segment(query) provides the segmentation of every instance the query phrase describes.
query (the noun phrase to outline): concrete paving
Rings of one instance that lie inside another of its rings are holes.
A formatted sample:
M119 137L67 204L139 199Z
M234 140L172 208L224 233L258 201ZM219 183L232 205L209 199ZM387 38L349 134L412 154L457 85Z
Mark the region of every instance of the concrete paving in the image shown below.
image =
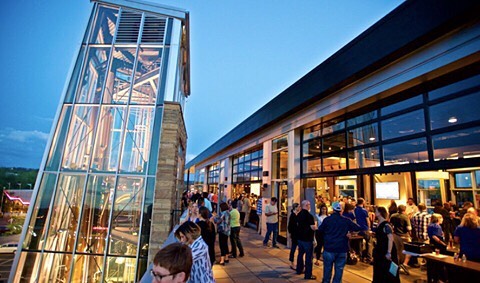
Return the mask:
M286 246L279 244L280 248L264 248L262 242L263 238L254 229L248 228L242 228L240 236L245 252L245 257L241 258L231 259L229 263L224 266L216 264L212 268L217 283L238 282L242 283L257 282L308 282L308 280L304 280L302 275L297 275L294 270L290 269L288 260L289 250ZM371 282L373 273L373 269L370 265L360 262L355 265L346 265L343 277L343 282L348 283L362 283ZM409 268L410 275L401 274L401 282L424 282L426 279L426 272L417 268ZM313 273L317 278L316 282L321 282L323 273L323 263L319 266L313 266ZM220 259L219 249L217 240L216 244L217 260Z

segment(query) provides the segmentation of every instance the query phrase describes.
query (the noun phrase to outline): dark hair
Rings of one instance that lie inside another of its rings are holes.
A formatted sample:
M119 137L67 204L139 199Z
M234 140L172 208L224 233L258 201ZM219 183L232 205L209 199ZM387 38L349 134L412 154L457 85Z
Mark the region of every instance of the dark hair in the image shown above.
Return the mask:
M164 247L156 253L153 261L154 265L160 266L168 270L170 274L176 274L172 277L175 277L178 273L185 272L185 282L190 277L191 269L193 262L192 256L192 252L190 247L182 243L173 243Z
M321 216L322 214L322 208L326 208L327 209L326 213L328 216L328 209L327 207L324 203L319 206L319 211L318 215Z
M198 205L202 205L203 206L205 202L203 197L199 197L197 200Z
M362 198L358 198L357 203L357 205L361 205L364 204L364 199Z
M198 225L191 221L186 221L178 227L174 234L178 240L179 238L180 240L180 233L184 235L187 239L188 242L192 242L198 238L201 234L201 229Z
M208 220L209 219L209 215L210 211L206 207L202 206L201 208L200 206L199 213L202 218L203 218Z
M277 202L277 198L276 197L272 197L271 200L272 201L273 201Z
M229 208L227 203L224 202L220 204L220 209L222 212L228 210Z
M378 206L374 208L380 213L380 215L385 219L389 218L388 217L388 213L385 207L382 206Z
M406 206L402 204L403 205L399 205L398 208L398 213L402 213L406 211Z
M234 207L234 209L237 208L238 204L238 201L237 200L233 200L235 201L232 201L231 205L233 209Z
M208 198L209 194L208 192L203 192L202 194L203 198Z

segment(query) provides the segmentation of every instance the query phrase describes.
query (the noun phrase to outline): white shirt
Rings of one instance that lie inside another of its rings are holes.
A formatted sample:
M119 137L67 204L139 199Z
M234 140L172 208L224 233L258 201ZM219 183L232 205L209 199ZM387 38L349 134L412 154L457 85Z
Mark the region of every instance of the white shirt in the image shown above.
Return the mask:
M276 214L269 216L267 216L267 218L266 222L269 223L278 223L278 210L276 205L267 204L265 210L265 214L270 213L276 213Z

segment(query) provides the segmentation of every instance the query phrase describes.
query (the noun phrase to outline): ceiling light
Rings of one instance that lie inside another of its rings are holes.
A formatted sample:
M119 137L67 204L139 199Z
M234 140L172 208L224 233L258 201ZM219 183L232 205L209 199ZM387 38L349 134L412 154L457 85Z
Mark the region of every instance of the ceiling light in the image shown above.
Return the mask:
M449 123L456 123L458 121L456 117L450 117L448 120Z
M371 141L375 141L375 137L370 137L369 140Z

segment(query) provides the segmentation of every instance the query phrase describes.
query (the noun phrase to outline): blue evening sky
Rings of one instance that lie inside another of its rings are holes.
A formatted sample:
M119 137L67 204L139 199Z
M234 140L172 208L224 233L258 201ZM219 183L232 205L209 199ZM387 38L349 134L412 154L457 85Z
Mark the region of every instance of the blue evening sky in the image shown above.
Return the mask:
M400 4L400 0L241 0L149 0L157 3L182 8L190 12L191 66L191 82L192 92L186 106L185 117L188 135L187 159L193 158L281 92ZM0 6L0 35L2 39L0 58L0 82L2 87L0 97L0 166L39 168L71 63L78 49L93 4L87 0L2 0Z

